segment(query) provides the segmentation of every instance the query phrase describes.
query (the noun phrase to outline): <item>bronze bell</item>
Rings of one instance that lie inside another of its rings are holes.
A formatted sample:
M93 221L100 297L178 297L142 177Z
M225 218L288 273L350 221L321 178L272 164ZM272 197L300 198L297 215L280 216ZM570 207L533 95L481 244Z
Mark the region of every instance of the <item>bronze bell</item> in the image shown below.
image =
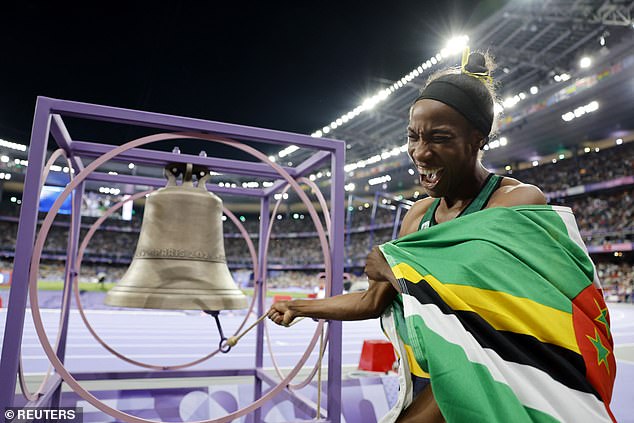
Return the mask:
M227 266L224 249L222 214L222 199L206 190L205 182L210 176L208 169L195 167L191 164L176 164L166 166L165 172L168 182L166 186L152 193L147 197L139 239L133 260L125 274L116 286L108 292L105 303L114 306L138 308L219 310L240 309L247 307L247 298L237 287ZM197 175L198 185L194 186L192 179L193 172ZM176 184L176 176L183 175L181 186Z

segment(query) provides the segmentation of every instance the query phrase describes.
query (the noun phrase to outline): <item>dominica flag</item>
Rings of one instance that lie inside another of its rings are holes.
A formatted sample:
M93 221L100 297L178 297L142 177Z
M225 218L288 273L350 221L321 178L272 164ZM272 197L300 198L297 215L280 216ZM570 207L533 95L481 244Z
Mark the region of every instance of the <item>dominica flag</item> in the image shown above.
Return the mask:
M609 407L616 371L609 317L594 266L581 239L573 214L569 208L553 206L521 206L488 209L425 229L382 245L381 249L400 285L401 292L391 311L400 342L392 341L402 357L409 357L409 372L429 376L435 398L447 422L592 422L615 421Z

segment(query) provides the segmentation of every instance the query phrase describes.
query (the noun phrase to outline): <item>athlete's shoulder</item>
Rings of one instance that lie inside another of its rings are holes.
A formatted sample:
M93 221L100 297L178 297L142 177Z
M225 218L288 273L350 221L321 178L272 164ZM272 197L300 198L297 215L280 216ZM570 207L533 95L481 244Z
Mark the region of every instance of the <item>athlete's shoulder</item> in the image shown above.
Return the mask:
M434 198L430 197L426 197L416 201L408 211L403 219L400 232L399 233L399 237L412 233L418 230L418 227L422 218L434 202Z
M493 194L488 204L487 208L494 207L508 207L522 205L543 205L547 203L546 198L541 190L537 186L523 183L516 179L508 177L503 177L499 187Z

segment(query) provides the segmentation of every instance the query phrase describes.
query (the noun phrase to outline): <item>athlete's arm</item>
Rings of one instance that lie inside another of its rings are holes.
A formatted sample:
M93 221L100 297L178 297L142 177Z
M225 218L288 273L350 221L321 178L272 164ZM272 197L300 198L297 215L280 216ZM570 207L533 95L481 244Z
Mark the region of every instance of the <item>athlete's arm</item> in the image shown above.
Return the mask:
M281 301L273 304L268 313L268 317L277 324L287 325L298 317L308 317L321 319L344 320L361 320L379 317L388 305L393 301L397 294L397 283L387 262L378 247L374 247L366 259L365 271L368 276L369 286L366 291L340 295L323 299ZM424 199L416 202L405 216L399 233L399 237L412 233L418 229L417 225L431 203L431 199Z

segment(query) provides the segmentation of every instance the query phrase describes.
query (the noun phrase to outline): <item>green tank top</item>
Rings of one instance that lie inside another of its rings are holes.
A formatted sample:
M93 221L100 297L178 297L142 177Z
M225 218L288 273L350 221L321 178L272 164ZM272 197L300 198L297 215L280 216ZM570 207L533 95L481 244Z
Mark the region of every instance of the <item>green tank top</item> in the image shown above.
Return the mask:
M500 185L504 177L490 173L487 178L481 190L478 194L469 204L456 218L479 211L485 208L492 195ZM428 209L422 219L419 225L419 230L427 228L436 225L435 213L442 199L436 198Z

